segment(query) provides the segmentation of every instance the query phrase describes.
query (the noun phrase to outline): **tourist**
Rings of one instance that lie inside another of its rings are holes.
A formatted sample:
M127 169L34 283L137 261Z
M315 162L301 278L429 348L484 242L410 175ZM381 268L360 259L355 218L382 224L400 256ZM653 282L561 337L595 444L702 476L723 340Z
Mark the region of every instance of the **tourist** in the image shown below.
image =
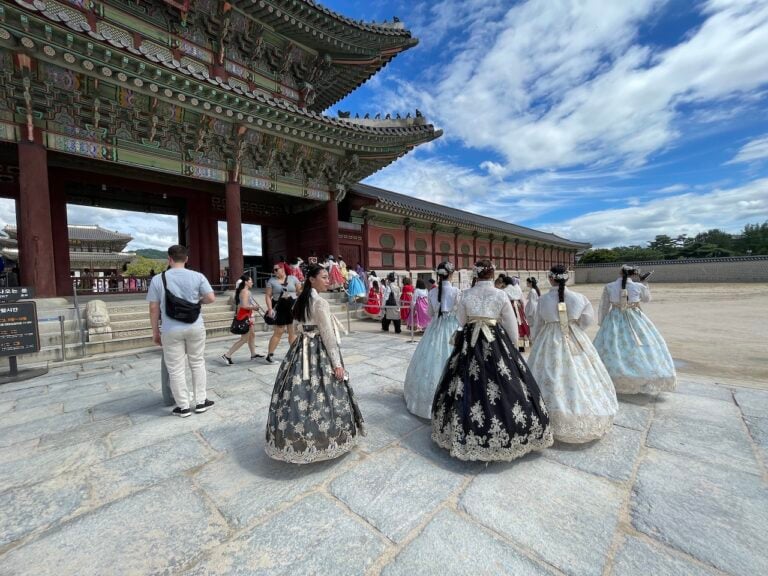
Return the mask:
M332 255L328 255L325 266L329 273L329 290L331 292L340 290L344 288L345 280L337 263Z
M365 285L359 275L353 270L349 270L348 274L349 276L347 291L349 302L354 302L359 298L364 298L366 295Z
M378 280L372 280L368 295L368 299L365 307L364 308L364 312L370 317L377 320L381 317L382 309L382 295Z
M407 407L410 412L422 418L430 418L432 404L436 389L452 349L450 339L459 327L455 312L461 290L451 284L454 266L451 262L445 261L438 265L437 274L441 281L437 288L428 293L429 313L432 318L412 357L406 373L404 384L404 394Z
M394 330L397 334L401 333L401 320L399 307L400 289L396 282L396 275L392 271L387 277L384 283L384 287L382 293L382 299L384 303L384 314L382 318L382 330L388 332L390 323L394 323Z
M429 307L428 293L426 285L423 280L419 279L416 284L416 289L413 295L413 304L411 308L411 313L409 319L409 327L412 327L414 331L423 332L429 326L431 318L428 311Z
M429 291L433 290L433 289L437 288L437 284L434 278L429 278L427 281L427 287Z
M266 313L273 321L273 333L269 341L266 362L273 363L273 355L284 333L287 329L289 346L296 340L295 329L293 325L292 308L301 288L301 284L296 277L287 275L283 266L278 262L273 265L273 275L268 281L265 288L265 298L267 309Z
M594 322L594 310L588 298L565 287L569 276L566 266L556 265L551 268L548 277L552 289L539 300L536 317L532 320L536 338L528 360L529 367L538 384L547 407L552 430L555 440L570 443L584 443L600 438L610 430L618 410L618 404L614 387L610 377L595 348L584 330Z
M164 359L170 378L170 385L176 404L172 414L182 417L190 416L192 405L196 414L204 412L215 403L207 398L206 389L207 380L205 358L206 331L199 305L215 302L215 295L207 279L201 273L184 268L188 258L188 248L176 244L168 249L168 270L153 278L146 298L148 302L154 343L162 346ZM190 366L192 381L192 394L190 394L185 375L187 362Z
M652 393L675 390L676 382L675 367L665 341L649 318L641 311L640 302L651 302L651 294L648 286L639 282L639 269L633 265L624 265L621 269L621 276L604 287L598 313L599 328L594 344L613 381L616 391L621 394Z
M346 264L341 255L339 255L338 258L338 262L339 270L341 274L344 279L345 283L348 281L348 269Z
M250 292L253 285L253 280L250 275L246 273L241 276L236 283L236 288L233 302L237 303L237 310L235 318L240 321L248 319L250 324L248 332L241 335L238 340L220 357L226 365L233 365L232 355L244 345L247 343L250 353L250 359L261 358L264 356L256 353L255 338L256 338L253 319L253 313L261 309Z
M329 303L319 294L327 290L329 282L328 272L319 265L310 265L303 289L294 307L293 316L299 324L299 339L292 345L278 372L269 409L266 433L266 452L271 458L301 464L335 458L349 451L364 433L363 420L345 371L339 345L339 324L331 312Z
M508 296L512 305L515 314L518 327L519 343L519 351L524 353L526 344L529 342L530 334L530 327L524 310L522 290L519 285L519 279L505 275L502 281L503 285L503 289Z
M435 394L432 410L432 439L440 446L449 450L451 455L461 460L510 461L531 451L545 448L554 443L546 408L535 380L517 349L517 326L508 295L493 286L494 266L485 258L475 264L476 284L462 293L457 309L457 320L463 328L455 333L453 350Z
M289 266L289 275L296 277L299 282L304 282L304 275L302 270L302 266L303 262L301 258L295 257L291 262Z
M541 295L537 279L534 277L530 277L526 279L526 284L529 290L524 310L526 317L531 319L535 318L538 301ZM533 341L533 335L531 335L531 344Z
M400 320L406 322L406 325L410 326L410 319L412 311L414 289L411 278L406 276L402 281L403 285L400 298Z

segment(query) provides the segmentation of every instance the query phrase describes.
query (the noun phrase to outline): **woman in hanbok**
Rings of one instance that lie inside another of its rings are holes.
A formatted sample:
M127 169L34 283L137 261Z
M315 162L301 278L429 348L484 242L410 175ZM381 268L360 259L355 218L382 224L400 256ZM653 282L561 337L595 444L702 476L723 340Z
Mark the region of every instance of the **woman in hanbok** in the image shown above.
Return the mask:
M410 319L413 301L414 288L412 284L411 278L406 276L402 281L403 285L400 300L400 311L401 321L404 321L410 327Z
M304 282L304 275L302 269L303 260L297 257L293 259L289 266L289 274L297 278L300 282Z
M616 391L621 394L652 393L675 390L676 374L674 364L665 341L652 322L642 311L640 303L652 301L649 287L637 281L639 269L632 265L624 265L621 269L621 277L604 287L598 314L599 329L594 344L613 381Z
M354 302L359 298L364 298L366 295L365 285L359 276L353 269L348 272L349 277L347 291L348 297L350 302Z
M413 294L414 299L411 313L409 321L409 328L412 324L414 331L420 332L426 330L430 323L428 292L425 284L423 280L417 280L416 289Z
M327 271L318 265L310 265L304 287L293 309L294 319L299 323L299 336L289 350L279 369L272 394L266 429L266 452L271 458L301 464L335 458L349 451L364 433L363 420L345 371L339 347L339 323L330 311L329 303L318 294L327 290L329 280Z
M344 288L345 280L341 273L339 266L332 255L329 255L327 259L327 268L329 275L329 291L337 291Z
M618 402L612 381L590 339L583 330L595 321L594 309L586 297L565 287L569 275L566 267L562 265L552 266L548 276L550 284L553 288L539 300L533 327L536 338L528 360L529 367L539 385L549 413L550 423L555 440L568 443L582 443L598 439L610 430L618 410Z
M368 293L368 297L366 305L364 308L364 312L370 317L375 319L379 319L382 311L382 296L378 281L376 280L372 280L370 289Z
M455 266L450 262L445 261L438 265L437 272L440 282L435 290L428 291L429 313L432 319L424 335L419 342L408 367L404 383L404 394L408 410L415 415L426 419L430 418L435 391L452 350L450 339L459 327L455 311L461 291L450 283Z
M508 296L512 305L518 327L519 343L519 352L525 352L525 346L529 344L530 336L530 327L524 310L522 290L519 285L519 279L508 276L505 276L503 280L503 289Z
M348 270L347 266L345 262L342 258L340 254L337 260L340 272L346 284L347 281L348 283Z
M455 333L453 350L435 394L432 410L432 439L440 446L449 450L451 455L461 460L510 461L535 450L544 449L553 443L547 410L536 381L517 349L517 324L508 296L493 286L494 265L488 260L481 260L475 265L476 285L463 292L457 308L457 321L464 328Z

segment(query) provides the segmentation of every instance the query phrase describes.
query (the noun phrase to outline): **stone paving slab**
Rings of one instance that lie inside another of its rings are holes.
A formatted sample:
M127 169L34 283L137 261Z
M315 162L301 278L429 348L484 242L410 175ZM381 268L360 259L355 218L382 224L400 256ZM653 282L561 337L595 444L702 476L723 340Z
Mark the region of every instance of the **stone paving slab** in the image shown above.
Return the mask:
M40 437L45 434L60 433L76 427L85 423L90 422L90 414L84 410L81 411L54 415L25 422L19 425L0 428L0 447L5 447L22 441Z
M622 503L622 494L619 488L604 480L536 456L528 456L524 460L506 464L497 464L484 471L473 481L460 500L460 507L478 522L508 537L520 545L530 549L539 557L568 574L597 576L601 574L613 537Z
M723 467L717 467L691 459L658 451L649 451L640 468L632 496L632 523L640 531L664 543L732 574L745 576L768 573L768 491L764 482L759 477Z
M639 431L643 431L647 429L651 420L651 408L634 404L623 400L619 402L619 409L614 421L615 425Z
M738 405L743 413L748 416L753 416L764 417L768 416L768 391L756 390L739 389L734 392L734 397Z
M385 545L376 534L362 523L351 517L338 506L322 495L311 495L283 512L219 549L186 574L200 576L226 575L233 576L283 576L333 574L348 576L363 575L383 550Z
M627 537L621 546L614 563L612 573L618 576L646 576L653 575L676 576L716 576L717 572L698 563L693 562L687 558L675 556L658 546L653 546L635 537Z

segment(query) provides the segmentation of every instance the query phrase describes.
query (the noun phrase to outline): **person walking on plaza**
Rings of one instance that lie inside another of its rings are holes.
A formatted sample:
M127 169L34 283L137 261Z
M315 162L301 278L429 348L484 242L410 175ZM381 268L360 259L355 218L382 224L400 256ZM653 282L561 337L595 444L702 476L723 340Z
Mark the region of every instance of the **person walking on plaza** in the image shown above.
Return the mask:
M406 322L406 326L410 326L410 319L412 311L414 288L411 278L406 276L402 281L403 285L399 302L400 302L400 316L401 322Z
M536 317L531 319L536 338L528 360L528 365L540 388L549 413L550 423L555 440L570 443L584 443L600 438L610 430L618 410L618 402L612 381L592 342L584 331L595 319L594 309L588 298L565 287L569 274L564 264L551 267L548 277L552 289L539 300Z
M475 264L476 284L462 293L457 309L457 320L463 328L455 333L453 350L436 391L432 407L432 438L439 446L448 450L452 456L462 460L511 461L532 451L544 449L554 443L546 406L535 379L517 349L517 324L508 296L493 285L494 266L485 258Z
M273 333L269 341L266 362L272 363L274 353L284 332L287 330L289 346L297 339L293 323L292 310L295 301L301 288L301 284L296 277L286 275L285 269L279 262L273 266L273 275L268 281L265 288L265 297L267 308L266 314L273 320Z
M384 305L384 314L382 318L382 330L388 332L390 323L394 323L394 330L397 334L401 333L401 319L399 307L400 296L401 292L399 287L396 282L396 275L392 271L387 277L384 283L382 298Z
M413 294L413 303L411 307L409 319L409 329L411 326L415 332L422 332L426 330L430 323L428 292L424 281L419 279L416 284L416 288Z
M341 326L330 310L329 304L320 294L328 290L329 280L328 271L318 265L310 265L303 289L293 309L293 316L299 326L298 338L291 347L277 374L267 419L265 451L271 458L301 464L336 458L352 449L360 436L364 435L363 420L345 371L339 344Z
M367 302L363 312L370 317L377 320L381 317L382 311L382 294L378 280L372 280L370 289L369 289Z
M505 275L502 281L502 288L508 296L512 305L516 318L520 343L519 352L525 352L525 346L529 343L530 335L530 331L529 322L524 311L523 298L522 290L519 285L519 279Z
M640 305L651 301L651 294L648 286L639 282L639 270L636 266L624 264L621 269L621 276L604 287L598 312L599 330L593 342L610 375L617 392L621 394L653 393L674 390L676 386L676 374L674 364L665 341L653 323L643 312Z
M163 355L170 379L170 385L176 404L172 414L182 417L190 416L193 407L196 413L204 412L215 403L207 398L206 389L207 379L204 353L206 338L206 331L200 311L200 305L215 302L215 295L208 280L201 273L184 268L188 258L188 248L175 244L168 249L168 270L153 278L147 295L154 342L163 347ZM185 374L187 361L191 371L193 391L191 395L188 387Z
M256 353L254 324L253 319L254 312L259 310L260 308L250 291L253 286L253 280L250 275L246 273L240 277L236 283L236 287L234 300L237 304L237 310L235 318L239 321L248 319L250 324L248 332L241 335L239 339L232 345L226 353L222 354L221 358L226 365L233 365L232 355L244 345L247 343L250 353L250 359L261 358L264 356Z
M429 420L436 389L452 350L450 339L459 327L455 312L460 294L460 290L452 285L451 280L455 267L451 262L445 261L438 264L437 273L440 283L436 289L429 291L429 314L432 318L412 357L407 370L404 383L404 394L407 408L412 414Z

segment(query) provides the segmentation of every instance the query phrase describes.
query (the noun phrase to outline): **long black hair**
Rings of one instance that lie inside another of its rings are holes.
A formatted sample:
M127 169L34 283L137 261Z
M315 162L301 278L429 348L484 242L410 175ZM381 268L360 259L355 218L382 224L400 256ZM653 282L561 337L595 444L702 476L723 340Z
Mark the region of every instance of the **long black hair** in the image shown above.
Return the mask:
M441 305L442 301L443 281L449 279L454 271L454 265L448 261L443 261L437 266L438 286L438 316L442 316L443 313Z
M528 278L527 278L526 282L531 284L532 289L535 290L538 296L542 296L539 288L537 279L534 277L530 277Z
M566 278L557 278L555 277L553 278L558 285L558 299L560 303L564 302L564 292L567 280ZM558 264L551 267L550 274L555 275L563 275L567 274L567 266L560 264Z
M251 279L250 273L244 273L238 280L236 283L236 288L234 298L235 305L238 307L240 306L240 296L241 292L246 286L247 281Z
M326 269L318 264L313 263L308 266L302 291L295 303L292 310L292 314L294 319L299 322L308 322L311 318L311 308L310 304L312 285L311 287L310 278L315 278Z
M630 265L623 265L621 269L622 279L622 287L621 285L622 290L626 289L627 278L633 275L637 272L636 268Z

